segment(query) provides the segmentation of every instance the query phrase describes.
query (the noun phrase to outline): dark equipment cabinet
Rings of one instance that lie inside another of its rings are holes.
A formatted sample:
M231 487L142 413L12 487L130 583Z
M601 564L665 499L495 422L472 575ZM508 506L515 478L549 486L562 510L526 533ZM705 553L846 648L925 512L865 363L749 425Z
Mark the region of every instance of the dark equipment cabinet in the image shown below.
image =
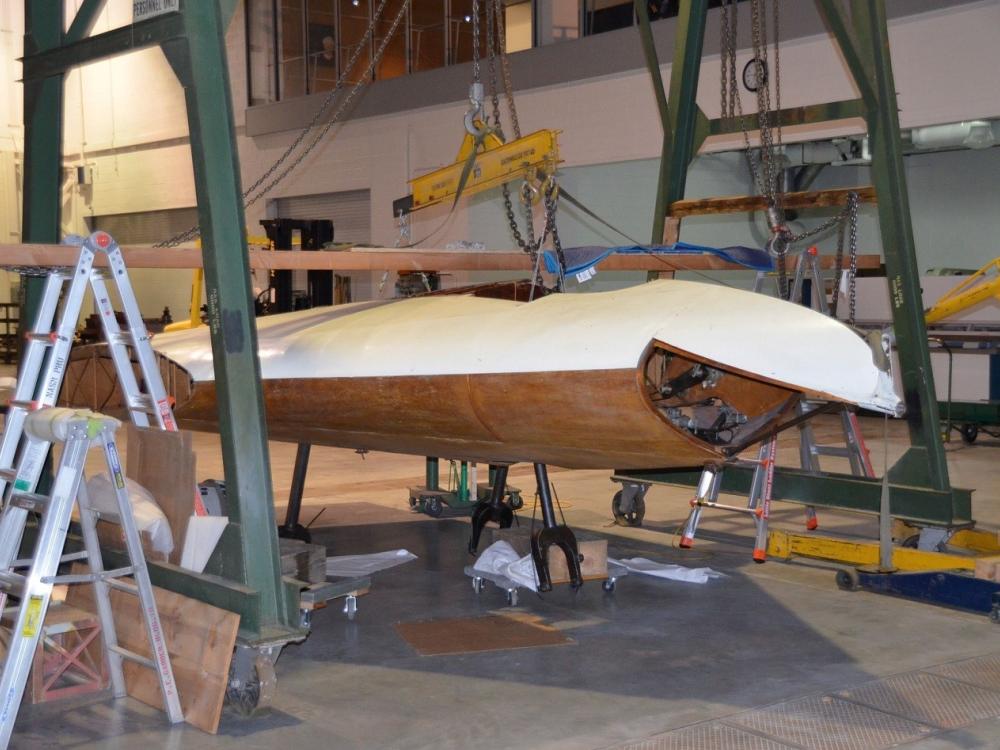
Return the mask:
M308 270L308 295L306 299L296 298L293 287L293 272L289 270L273 271L272 284L274 291L274 302L268 311L274 313L288 312L297 309L334 304L335 277L333 271ZM334 240L334 226L331 220L277 219L260 220L267 236L277 250L292 250L294 234L297 230L300 234L301 250L320 250Z

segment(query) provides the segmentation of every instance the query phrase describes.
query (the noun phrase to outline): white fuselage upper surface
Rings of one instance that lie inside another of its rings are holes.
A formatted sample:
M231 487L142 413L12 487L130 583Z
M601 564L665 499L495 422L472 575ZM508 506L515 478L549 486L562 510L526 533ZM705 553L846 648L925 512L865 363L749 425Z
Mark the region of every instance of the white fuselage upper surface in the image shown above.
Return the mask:
M382 302L364 302L277 315L256 320L263 379L334 378L548 372L636 368L653 340L719 365L804 390L884 412L897 412L900 403L887 374L876 367L868 344L847 326L813 310L763 295L708 283L662 280L611 292L552 295L527 303L463 296L433 296ZM154 348L186 369L196 381L214 381L211 346L207 327L155 336Z

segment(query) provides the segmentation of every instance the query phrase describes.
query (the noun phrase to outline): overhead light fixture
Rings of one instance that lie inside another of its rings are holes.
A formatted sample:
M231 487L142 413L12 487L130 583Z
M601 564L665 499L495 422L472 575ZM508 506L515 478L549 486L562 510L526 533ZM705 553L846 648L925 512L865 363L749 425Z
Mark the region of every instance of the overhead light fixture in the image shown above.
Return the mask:
M464 21L468 23L469 22L471 22L472 18L470 14L466 14L464 17Z
M352 4L354 7L358 7L360 2L360 0L352 0Z

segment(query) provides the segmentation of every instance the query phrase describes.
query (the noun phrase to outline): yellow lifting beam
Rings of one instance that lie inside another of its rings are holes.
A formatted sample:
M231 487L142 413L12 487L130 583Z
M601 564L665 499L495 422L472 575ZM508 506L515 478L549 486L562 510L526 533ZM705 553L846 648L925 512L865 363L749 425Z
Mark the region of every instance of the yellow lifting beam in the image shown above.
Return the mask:
M552 174L560 161L557 136L560 130L540 130L509 142L504 142L494 133L488 131L477 148L475 136L467 133L454 163L409 181L412 190L411 201L404 213L421 209L454 199L457 194L471 195L534 173ZM461 185L462 175L468 171L465 184ZM475 151L474 159L470 169L469 164ZM397 200L394 210L401 204ZM477 126L484 127L477 121Z
M931 325L964 311L992 298L1000 298L1000 257L988 263L944 295L932 307L925 311L925 320L927 325Z
M879 542L861 542L818 536L793 533L772 528L769 532L767 554L770 558L787 560L797 556L829 561L858 567L879 565ZM971 556L928 551L902 547L893 547L893 566L899 571L920 571L975 570L976 558ZM994 532L993 539L995 544L997 536Z

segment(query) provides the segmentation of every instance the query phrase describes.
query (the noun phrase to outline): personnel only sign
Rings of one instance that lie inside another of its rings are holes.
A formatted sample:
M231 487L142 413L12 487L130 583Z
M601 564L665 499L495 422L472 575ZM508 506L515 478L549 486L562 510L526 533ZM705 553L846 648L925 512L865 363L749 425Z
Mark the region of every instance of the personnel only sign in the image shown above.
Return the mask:
M137 22L149 18L163 14L179 10L179 4L180 0L133 0L133 22Z

